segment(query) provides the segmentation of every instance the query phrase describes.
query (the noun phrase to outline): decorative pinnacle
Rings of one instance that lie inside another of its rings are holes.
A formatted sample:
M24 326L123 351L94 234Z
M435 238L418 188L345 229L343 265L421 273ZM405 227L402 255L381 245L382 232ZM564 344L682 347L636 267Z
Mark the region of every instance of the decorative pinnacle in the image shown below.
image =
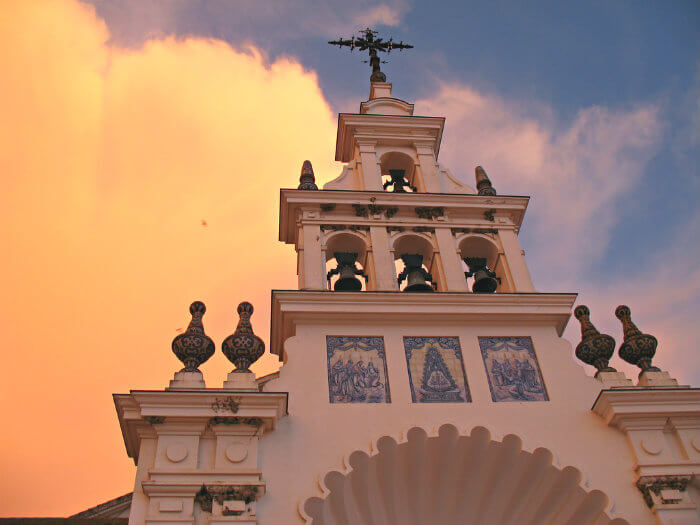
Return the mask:
M485 171L480 165L475 168L475 173L478 195L494 196L497 195L496 191L487 175Z
M319 190L315 182L315 177L312 166L311 162L309 160L305 160L302 165L300 179L300 184L297 189L304 190Z
M205 334L202 322L202 317L206 310L204 303L200 301L195 301L190 306L189 310L192 316L192 319L185 332L175 337L172 343L172 351L176 356L185 366L182 371L189 372L197 372L199 366L210 358L214 353L215 349L214 342Z
M404 44L403 41L397 43L391 38L385 40L376 36L379 33L369 28L360 31L360 36L356 37L353 35L351 39L339 39L335 41L328 41L329 44L341 47L348 46L352 52L356 47L361 51L368 50L369 54L369 63L372 69L372 73L370 77L370 82L386 82L386 75L380 69L380 59L377 53L382 52L390 53L394 49L400 50L413 48L413 46L408 44Z
M640 375L647 371L661 371L658 367L652 366L651 361L655 354L658 343L657 339L653 336L648 334L643 334L631 320L631 312L629 307L625 305L621 305L616 308L615 313L616 317L620 320L623 326L624 338L623 342L618 351L621 358L626 361L637 366L641 369Z
M254 310L252 304L248 302L243 302L238 305L237 311L240 317L237 327L234 333L226 338L222 344L222 351L225 355L236 367L235 372L242 373L246 373L250 372L249 367L251 365L261 357L265 349L264 341L254 334L250 320L250 318Z
M590 320L590 311L586 305L579 305L574 311L574 315L579 321L581 325L581 330L582 340L577 346L575 351L576 357L585 363L593 366L597 369L596 376L601 372L616 372L616 370L608 365L610 359L614 353L615 346L615 342L614 338L606 334L600 334Z

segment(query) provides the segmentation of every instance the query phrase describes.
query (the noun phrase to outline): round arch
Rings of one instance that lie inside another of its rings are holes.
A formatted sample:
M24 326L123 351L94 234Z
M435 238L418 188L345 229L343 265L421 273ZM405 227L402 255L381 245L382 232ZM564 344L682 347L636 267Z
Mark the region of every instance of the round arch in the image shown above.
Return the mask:
M500 249L498 243L491 238L483 234L469 233L463 235L457 239L458 250L462 258L467 257L483 257L487 259L487 263L492 269L497 260Z
M358 260L362 261L368 250L369 242L366 236L359 232L350 230L339 230L325 234L322 240L322 249L324 252L327 260L333 258L333 252L354 252L358 253Z
M347 456L345 472L330 471L321 479L322 497L309 497L300 506L300 512L308 525L416 525L429 523L433 525L462 524L481 525L630 525L627 520L611 517L606 513L610 500L602 491L583 489L581 472L572 466L561 468L553 464L553 453L541 447L532 452L522 451L522 440L516 435L508 435L501 441L493 440L488 430L477 426L468 436L460 434L456 427L450 424L441 426L436 436L430 436L421 428L415 427L408 430L406 442L398 442L390 436L379 437L372 455L358 450Z

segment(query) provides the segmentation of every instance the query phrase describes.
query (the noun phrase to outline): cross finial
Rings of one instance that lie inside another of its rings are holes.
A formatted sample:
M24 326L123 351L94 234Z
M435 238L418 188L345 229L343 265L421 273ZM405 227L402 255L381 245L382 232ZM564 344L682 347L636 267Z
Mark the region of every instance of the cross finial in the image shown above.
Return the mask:
M395 49L401 50L414 48L412 45L406 44L402 41L398 42L394 42L392 37L386 40L377 36L378 32L366 27L357 37L353 35L351 39L338 39L327 43L341 47L349 47L352 52L356 47L361 51L369 50L369 63L372 68L372 73L370 77L370 82L386 82L386 75L380 69L380 59L377 52L384 52L389 53Z

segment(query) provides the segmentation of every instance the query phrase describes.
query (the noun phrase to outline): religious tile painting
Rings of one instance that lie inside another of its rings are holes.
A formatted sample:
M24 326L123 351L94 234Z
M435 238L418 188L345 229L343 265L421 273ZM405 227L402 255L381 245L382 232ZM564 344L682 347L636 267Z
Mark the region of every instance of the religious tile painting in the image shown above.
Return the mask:
M382 337L351 337L327 336L327 359L330 403L390 403L390 393L387 378L386 360L384 342Z
M478 337L479 345L486 370L493 402L509 401L548 401L548 397L532 342L531 337Z
M466 378L460 345L458 337L404 337L404 345L409 375L409 380L413 403L471 402L471 398Z

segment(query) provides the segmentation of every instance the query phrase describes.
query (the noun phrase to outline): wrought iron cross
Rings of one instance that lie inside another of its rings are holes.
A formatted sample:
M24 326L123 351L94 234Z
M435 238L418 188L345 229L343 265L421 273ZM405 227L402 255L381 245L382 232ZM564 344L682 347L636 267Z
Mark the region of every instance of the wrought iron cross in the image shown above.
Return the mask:
M368 28L360 31L360 36L354 36L350 39L338 39L327 43L341 47L348 46L352 52L357 47L360 51L369 50L369 63L372 68L372 73L370 77L370 82L386 82L386 75L380 69L380 59L377 52L384 52L389 53L395 49L401 50L414 48L413 46L402 42L394 42L392 37L385 41L383 38L376 37L377 32Z

